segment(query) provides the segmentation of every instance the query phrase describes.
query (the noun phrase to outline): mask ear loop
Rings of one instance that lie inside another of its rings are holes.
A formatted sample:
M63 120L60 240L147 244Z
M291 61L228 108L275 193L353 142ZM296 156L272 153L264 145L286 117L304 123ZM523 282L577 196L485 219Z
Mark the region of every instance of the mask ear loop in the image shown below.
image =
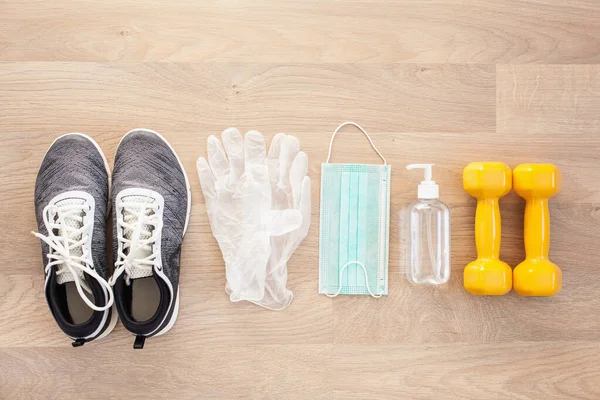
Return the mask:
M353 122L349 121L343 123L337 127L332 136L330 142L327 160L326 159L326 163L329 163L331 157L332 147L333 142L336 135L341 128L347 125L352 125L356 127L363 132L369 141L372 147L377 153L383 161L383 165L387 165L387 161L374 144L370 136L361 126Z
M335 297L339 295L342 289L342 280L343 274L346 268L350 265L355 264L361 267L364 273L366 284L367 289L370 295L375 298L379 298L382 296L381 294L377 295L373 294L370 288L368 280L368 275L365 266L361 262L357 261L350 261L345 264L340 270L338 286L338 290L334 295L326 294L326 295L331 298Z

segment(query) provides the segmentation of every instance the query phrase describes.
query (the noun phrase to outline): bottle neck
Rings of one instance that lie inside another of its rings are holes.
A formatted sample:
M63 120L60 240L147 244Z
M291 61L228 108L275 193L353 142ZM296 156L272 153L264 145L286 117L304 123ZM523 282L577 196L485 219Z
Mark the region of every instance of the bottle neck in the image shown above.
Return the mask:
M418 198L417 201L421 203L438 203L441 201L437 198Z
M439 186L433 182L431 184L427 184L421 183L418 187L418 192L417 190L418 198L421 199L435 199L439 198Z

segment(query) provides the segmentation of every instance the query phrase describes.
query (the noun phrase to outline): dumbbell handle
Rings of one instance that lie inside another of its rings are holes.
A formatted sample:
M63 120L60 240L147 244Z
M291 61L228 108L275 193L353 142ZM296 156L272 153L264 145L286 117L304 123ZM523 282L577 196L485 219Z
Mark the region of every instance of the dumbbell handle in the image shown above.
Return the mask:
M501 221L498 198L486 198L482 199L478 199L475 220L476 248L477 248L478 258L488 258L499 259L500 244L501 238Z
M524 238L526 258L547 258L549 253L550 231L550 218L548 204L548 199L544 198L528 198L526 204L524 222Z

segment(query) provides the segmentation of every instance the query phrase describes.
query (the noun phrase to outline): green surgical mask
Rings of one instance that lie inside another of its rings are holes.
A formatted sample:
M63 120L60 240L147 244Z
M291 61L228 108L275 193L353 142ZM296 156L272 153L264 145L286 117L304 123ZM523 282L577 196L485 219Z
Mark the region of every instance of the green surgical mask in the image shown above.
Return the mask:
M369 294L375 298L388 293L388 270L390 175L391 168L378 150L365 130L353 122L346 122L336 129L331 139L327 161L322 165L321 178L320 227L319 293L334 297L340 294ZM344 125L354 125L364 133L372 146L382 159L384 165L362 164L340 164L330 163L332 144L336 134Z

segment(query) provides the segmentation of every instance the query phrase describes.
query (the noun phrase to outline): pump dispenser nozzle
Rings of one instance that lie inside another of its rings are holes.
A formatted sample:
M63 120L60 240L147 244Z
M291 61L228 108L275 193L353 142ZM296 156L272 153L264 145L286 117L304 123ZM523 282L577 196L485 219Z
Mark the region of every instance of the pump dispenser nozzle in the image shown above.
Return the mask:
M435 164L411 164L406 167L408 170L417 169L424 169L424 179L418 186L418 199L437 199L439 196L439 187L436 182L432 180L432 168Z

